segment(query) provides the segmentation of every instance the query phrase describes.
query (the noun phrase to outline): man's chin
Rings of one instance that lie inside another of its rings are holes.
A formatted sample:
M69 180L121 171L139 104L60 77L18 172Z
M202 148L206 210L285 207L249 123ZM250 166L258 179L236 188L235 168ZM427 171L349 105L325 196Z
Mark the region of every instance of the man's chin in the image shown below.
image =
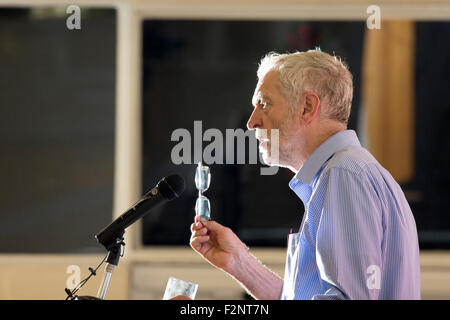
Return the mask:
M266 151L262 151L261 154L261 159L263 163L264 164L270 166L277 166L279 165L278 161L275 161Z

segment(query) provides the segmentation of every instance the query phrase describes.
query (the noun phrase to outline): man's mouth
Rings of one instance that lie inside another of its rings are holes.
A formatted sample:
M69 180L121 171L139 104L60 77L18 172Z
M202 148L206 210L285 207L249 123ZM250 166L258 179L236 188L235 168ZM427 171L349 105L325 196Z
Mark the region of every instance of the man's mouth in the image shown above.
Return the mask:
M259 139L258 137L259 145L259 147L261 151L266 150L267 150L267 149L269 145L269 139L263 138Z
M269 139L267 138L261 137L257 137L258 141L261 143L269 141Z

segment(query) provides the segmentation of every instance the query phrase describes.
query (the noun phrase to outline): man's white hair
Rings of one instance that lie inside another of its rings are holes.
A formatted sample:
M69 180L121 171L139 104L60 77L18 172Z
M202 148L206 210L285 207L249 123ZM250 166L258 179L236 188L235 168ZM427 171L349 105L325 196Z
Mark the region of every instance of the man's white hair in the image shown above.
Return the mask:
M292 107L295 107L300 101L304 93L308 91L315 92L321 101L321 106L326 105L322 110L322 115L330 119L336 120L347 125L350 114L351 105L353 96L353 87L352 76L348 69L347 65L338 57L326 53L317 49L304 52L299 52L288 54L281 54L273 52L268 53L261 61L257 73L259 79L262 79L266 73L272 70L277 70L277 75L279 88Z

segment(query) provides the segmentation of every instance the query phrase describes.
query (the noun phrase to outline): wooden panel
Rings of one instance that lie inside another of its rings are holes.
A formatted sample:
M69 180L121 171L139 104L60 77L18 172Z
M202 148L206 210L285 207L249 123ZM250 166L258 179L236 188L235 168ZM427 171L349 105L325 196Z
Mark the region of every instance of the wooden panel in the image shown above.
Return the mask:
M382 29L366 30L363 58L362 104L365 109L368 141L368 148L375 157L393 176L400 184L409 181L414 173L414 134L415 130L414 113L414 99L415 81L414 77L415 59L415 23L411 21L382 21Z

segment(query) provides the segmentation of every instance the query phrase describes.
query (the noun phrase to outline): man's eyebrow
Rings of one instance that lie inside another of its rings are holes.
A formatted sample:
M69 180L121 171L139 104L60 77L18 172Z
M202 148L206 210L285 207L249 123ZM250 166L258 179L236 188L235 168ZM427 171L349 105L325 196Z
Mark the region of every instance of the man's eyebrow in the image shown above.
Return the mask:
M262 100L272 102L272 100L268 95L264 94L264 95L260 93L259 93L255 95L254 95L252 99L252 104L255 105L256 105L256 104L262 97Z
M272 101L271 97L267 95L263 95L263 100L268 101L272 102L270 101Z

